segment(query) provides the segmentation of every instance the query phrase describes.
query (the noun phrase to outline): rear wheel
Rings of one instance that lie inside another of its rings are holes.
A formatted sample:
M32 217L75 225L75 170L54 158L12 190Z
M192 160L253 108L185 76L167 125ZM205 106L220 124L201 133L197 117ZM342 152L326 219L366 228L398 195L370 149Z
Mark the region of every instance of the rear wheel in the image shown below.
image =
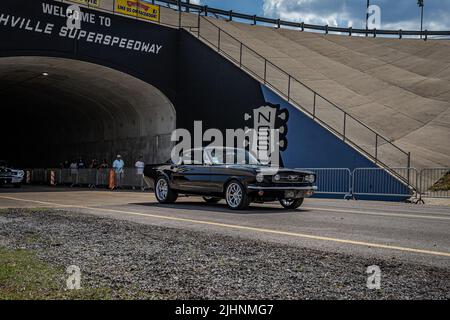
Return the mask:
M155 195L158 202L164 204L173 203L177 200L178 196L177 192L174 191L170 189L168 181L166 177L162 176L158 177L155 183Z
M203 199L205 202L210 203L218 203L221 199L222 198L214 197L204 196Z
M280 200L280 204L286 209L296 209L300 207L303 203L304 199L302 198L298 198L300 199L284 199Z
M245 190L241 183L237 181L231 181L226 187L225 195L225 199L227 204L230 209L235 210L242 210L247 208L250 204L251 200L245 191Z

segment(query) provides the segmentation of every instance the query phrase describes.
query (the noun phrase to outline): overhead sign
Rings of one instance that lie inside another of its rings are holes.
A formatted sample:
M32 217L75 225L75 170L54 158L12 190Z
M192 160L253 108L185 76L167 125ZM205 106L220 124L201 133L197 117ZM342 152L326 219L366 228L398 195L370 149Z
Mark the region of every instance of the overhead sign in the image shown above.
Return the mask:
M99 7L100 5L100 1L102 0L71 0L69 1L74 2L82 4L93 7Z
M152 4L142 0L116 0L115 12L144 19L152 21L159 22L160 20L160 6Z

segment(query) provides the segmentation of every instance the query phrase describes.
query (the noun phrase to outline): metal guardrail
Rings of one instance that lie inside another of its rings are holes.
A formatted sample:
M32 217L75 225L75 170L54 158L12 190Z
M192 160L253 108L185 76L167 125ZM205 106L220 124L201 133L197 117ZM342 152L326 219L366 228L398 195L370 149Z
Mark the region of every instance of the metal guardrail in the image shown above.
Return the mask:
M450 36L450 31L432 31L426 30L422 31L410 30L395 30L373 29L345 28L326 25L321 25L307 24L303 22L295 22L278 19L274 19L255 15L251 15L235 12L231 10L229 11L200 5L192 4L176 0L152 0L152 3L160 4L163 3L169 6L171 5L175 8L184 9L187 13L191 10L204 12L206 16L209 13L222 16L231 22L235 18L247 21L254 25L260 23L271 24L278 28L282 26L293 28L296 28L302 31L309 30L322 31L326 34L334 32L351 36L354 35L360 35L376 37L380 35L386 36L398 36L399 40L406 36L422 37L426 42L429 36Z
M418 171L413 168L390 168L401 176L409 177L411 184L407 184L397 179L392 173L381 168L356 168L352 173L352 188L351 193L353 197L360 196L376 196L397 197L412 196L415 191L411 186L417 187Z
M420 194L420 198L450 198L450 168L428 168L420 170L419 186Z
M39 168L34 169L26 169L23 171L31 173L31 178L29 182L32 184L37 184L60 185L74 187L87 187L91 188L104 187L110 187L110 173L113 169L62 169L51 168L47 169ZM145 181L144 176L137 168L124 168L121 173L115 173L114 188L130 188L144 190L149 188Z
M348 198L352 198L351 192L352 188L352 173L350 169L344 168L298 168L301 170L305 170L310 171L315 173L317 178L316 184L318 188L316 194L340 195L347 199Z

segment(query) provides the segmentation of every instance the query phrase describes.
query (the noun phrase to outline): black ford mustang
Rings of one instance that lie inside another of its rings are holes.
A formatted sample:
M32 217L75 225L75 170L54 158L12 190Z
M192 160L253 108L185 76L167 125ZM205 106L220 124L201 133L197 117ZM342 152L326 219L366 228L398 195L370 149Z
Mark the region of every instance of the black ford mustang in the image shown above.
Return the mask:
M206 202L215 203L224 198L230 209L241 210L247 208L251 202L259 203L277 201L286 209L295 209L302 205L304 198L312 195L317 188L314 184L316 180L315 174L311 172L282 168L277 169L262 165L246 150L231 148L221 148L223 157L219 157L216 149L207 149L195 149L186 151L176 164L170 161L164 164L145 166L144 175L153 179L155 183L155 193L157 200L161 203L174 203L180 194L202 196ZM200 153L199 160L194 160L195 154Z

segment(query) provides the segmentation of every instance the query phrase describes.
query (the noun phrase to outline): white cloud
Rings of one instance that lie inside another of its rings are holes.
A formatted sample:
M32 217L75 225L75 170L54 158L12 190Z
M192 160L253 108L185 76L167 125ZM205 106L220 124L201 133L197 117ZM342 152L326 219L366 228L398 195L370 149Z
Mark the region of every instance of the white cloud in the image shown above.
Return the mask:
M366 2L362 0L263 0L263 9L264 15L275 18L312 24L345 27L351 26L357 28L365 28L365 6ZM420 27L420 12L415 0L399 0L393 1L381 0L373 1L381 7L381 28L388 29L418 30ZM427 0L426 5L424 23L424 29L435 30L446 30L450 29L450 21L448 18L448 12L450 12L450 1L432 0Z
M314 7L318 4L316 0L263 0L263 10L265 15L291 21L302 22L310 24L337 26L348 25L353 23L346 9L345 3L333 10L335 8L329 8L332 10L324 10L324 6L315 13Z

